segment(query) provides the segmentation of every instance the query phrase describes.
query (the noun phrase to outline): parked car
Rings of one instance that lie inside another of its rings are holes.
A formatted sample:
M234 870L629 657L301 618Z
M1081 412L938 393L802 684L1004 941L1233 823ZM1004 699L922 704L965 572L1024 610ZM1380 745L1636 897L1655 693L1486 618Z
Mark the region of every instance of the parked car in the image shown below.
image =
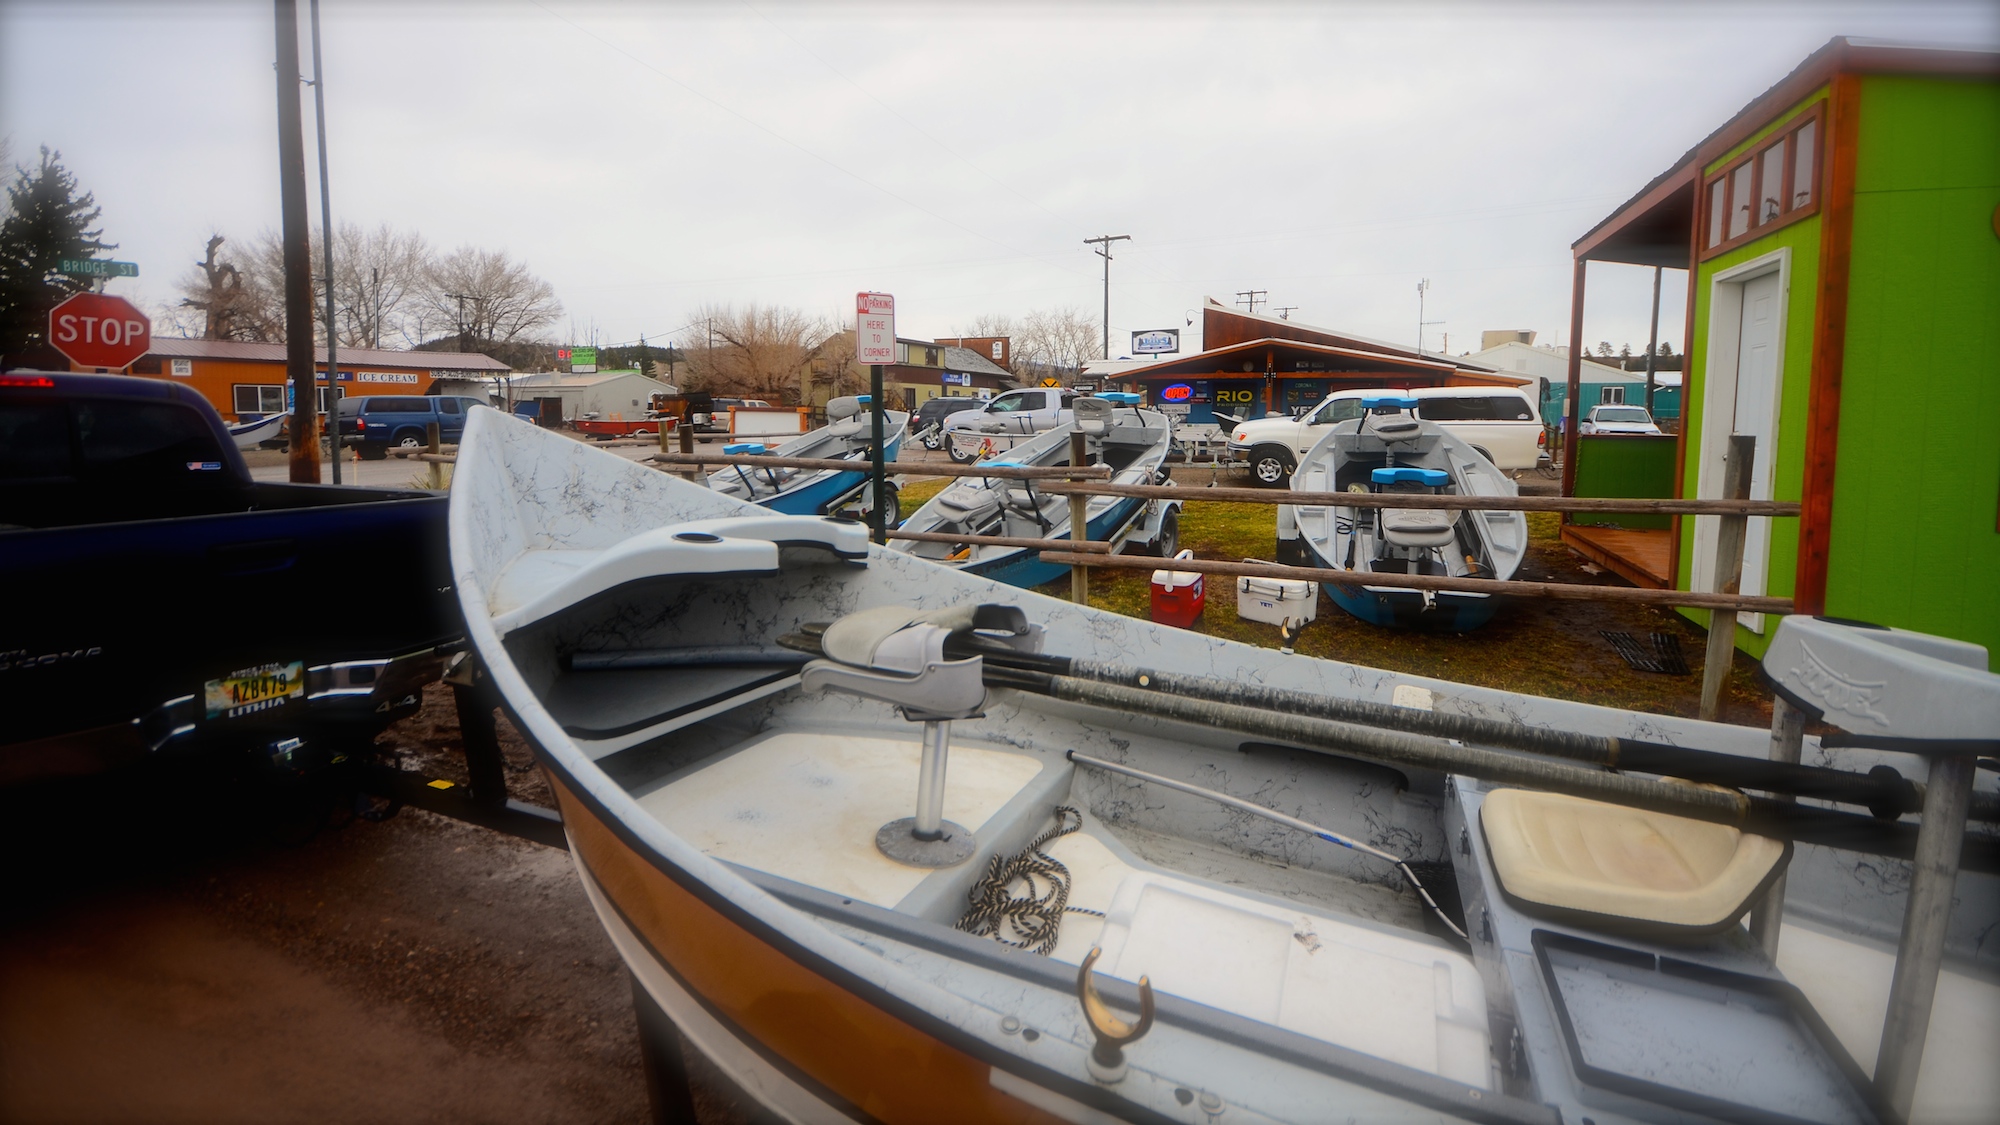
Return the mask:
M466 414L475 407L488 407L486 400L469 397L432 395L416 396L371 396L341 399L335 406L342 443L358 448L363 459L382 460L390 447L419 448L427 444L427 426L438 423L441 442L456 442L463 433Z
M908 425L910 434L920 437L925 449L937 450L944 447L943 422L953 414L969 410L977 410L982 404L980 399L969 396L940 396L924 400L912 414Z
M1637 405L1606 404L1595 407L1579 424L1579 433L1613 435L1661 435L1662 431L1645 407Z
M730 412L732 408L770 408L771 404L765 400L728 397L716 397L711 399L707 411L695 411L690 414L691 423L697 433L732 433Z
M1007 392L994 397L980 406L948 415L941 426L948 451L955 463L970 463L984 454L1003 451L1038 434L1070 423L1074 417L1069 407L1075 392L1060 388L1037 388Z
M423 491L256 482L218 415L196 391L163 380L12 371L0 377L0 587L12 592L0 628L0 786L103 772L198 751L229 751L241 762L296 762L296 738L321 748L364 745L389 722L415 712L424 684L438 676L444 647L463 633L445 553L447 497Z
M1254 483L1263 487L1283 487L1298 462L1331 425L1359 417L1363 398L1389 392L1417 397L1419 418L1439 424L1503 470L1513 472L1536 467L1546 435L1528 393L1503 386L1417 388L1411 390L1353 389L1334 392L1313 409L1297 417L1274 416L1238 423L1230 432L1228 447L1233 458L1250 463Z

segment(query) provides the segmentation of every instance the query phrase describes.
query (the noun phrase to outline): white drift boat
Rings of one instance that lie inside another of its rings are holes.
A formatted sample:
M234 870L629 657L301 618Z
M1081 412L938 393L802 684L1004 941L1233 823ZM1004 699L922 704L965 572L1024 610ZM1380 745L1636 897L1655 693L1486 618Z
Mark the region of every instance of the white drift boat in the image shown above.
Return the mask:
M1903 921L1911 864L1868 852L1909 847L1910 829L1827 807L1639 778L1672 760L1686 777L1769 769L1766 732L1574 704L1281 654L1075 606L869 545L858 523L767 512L485 410L469 418L451 500L452 560L471 644L551 778L583 886L636 979L647 1052L661 1060L680 1048L658 1013L780 1120L923 1122L1114 1121L1863 1122L1893 1118L1898 1094L1877 1094L1851 1056L1871 1057L1868 988L1835 972L1885 975ZM1948 982L1916 1028L1937 1025L1916 1115L1979 1115L2000 1047L1988 1012L1954 1005L1990 997L2000 899L1990 837L1965 845L1967 873L1943 875L1947 915L1904 948L1942 950ZM1947 641L1905 655L1947 668L1949 706L1910 707L1898 676L1847 655L1891 650L1844 626L1808 621L1795 630L1833 673L1893 682L1874 702L1893 734L1964 748L2000 729L2000 687ZM1848 800L1908 801L1906 783L1785 766ZM1782 885L1784 936L1776 966L1739 920ZM1828 747L1806 738L1807 761L1914 768L1909 754ZM1548 757L1559 743L1572 758L1609 747L1630 774ZM1802 702L1827 707L1810 680L1776 671Z

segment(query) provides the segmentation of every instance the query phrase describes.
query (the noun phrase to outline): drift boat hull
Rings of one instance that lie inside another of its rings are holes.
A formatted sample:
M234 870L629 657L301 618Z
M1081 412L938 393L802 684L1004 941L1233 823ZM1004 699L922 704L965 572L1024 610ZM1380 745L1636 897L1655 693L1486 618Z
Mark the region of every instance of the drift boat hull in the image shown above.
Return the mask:
M953 722L945 814L978 834L978 852L962 867L913 872L880 856L871 835L911 803L920 740L915 725L878 700L804 690L796 662L758 642L873 608L961 606L1004 597L1045 630L1048 651L1382 703L1420 691L1433 708L1572 730L1680 741L1761 757L1768 733L1547 700L1260 650L1071 605L862 543L844 521L788 520L485 412L474 412L452 495L452 554L469 640L552 781L579 872L596 911L648 999L755 1101L784 1120L1085 1121L1324 1120L1330 1108L1358 1120L1557 1122L1605 1112L1588 1083L1566 1075L1534 960L1533 933L1550 932L1699 966L1715 980L1784 981L1768 964L1727 936L1675 948L1521 915L1492 886L1478 832L1484 784L1275 746L1152 717L995 690L978 715ZM1405 886L1349 851L1071 762L1070 750L1278 800L1288 813L1363 834L1456 876L1473 938L1468 947L1438 935ZM1077 807L1082 829L1047 846L1074 875L1070 904L1103 913L1068 916L1046 957L953 928L990 857L1016 855L1047 826L1050 805ZM1129 1020L1143 971L1157 990L1157 1019L1114 1072L1092 1067L1092 1037L1075 997L1079 961L1093 942L1105 950L1096 987ZM1803 845L1790 871L1795 893L1884 865ZM1991 877L1964 877L1954 948L1976 948L1979 929L2000 917ZM1858 1122L1872 1115L1834 1061L1802 1093ZM1719 1007L1690 1024L1639 1020L1649 1036L1717 1041L1735 1018ZM1833 904L1819 916L1875 917L1892 929L1893 887ZM1687 1121L1687 1108L1619 1094L1624 1120ZM663 652L665 663L587 672L589 656ZM1758 1082L1788 1092L1796 1077L1773 1059ZM1310 981L1328 972L1343 982L1316 1008ZM1386 1005L1370 991L1408 977L1413 987ZM1559 969L1587 955L1565 945L1550 955ZM652 1024L656 1051L678 1050L676 1037ZM1174 925L1147 928L1154 909L1169 909Z

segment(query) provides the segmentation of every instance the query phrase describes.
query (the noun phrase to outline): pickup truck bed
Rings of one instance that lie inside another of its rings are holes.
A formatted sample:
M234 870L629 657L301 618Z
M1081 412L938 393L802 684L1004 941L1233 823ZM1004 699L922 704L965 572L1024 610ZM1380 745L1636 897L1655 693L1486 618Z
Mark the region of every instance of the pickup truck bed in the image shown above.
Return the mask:
M423 682L436 676L444 647L461 633L445 559L446 496L428 492L252 482L214 411L188 389L145 378L11 374L0 376L0 581L11 602L0 629L0 785L54 775L95 772L169 748L265 746L290 737L364 741L415 706Z

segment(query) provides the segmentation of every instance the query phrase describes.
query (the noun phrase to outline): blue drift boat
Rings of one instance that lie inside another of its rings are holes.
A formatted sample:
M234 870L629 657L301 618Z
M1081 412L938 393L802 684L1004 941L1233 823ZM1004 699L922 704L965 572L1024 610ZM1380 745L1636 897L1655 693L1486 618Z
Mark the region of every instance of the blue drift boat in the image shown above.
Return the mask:
M1411 574L1508 580L1517 572L1527 546L1526 518L1521 512L1300 506L1295 510L1300 534L1321 567L1365 574ZM1363 399L1364 412L1357 419L1335 425L1306 455L1292 478L1293 491L1514 496L1518 488L1484 456L1440 427L1415 417L1416 398L1383 394ZM1465 631L1486 623L1497 609L1496 596L1479 592L1423 591L1397 587L1331 582L1324 585L1332 600L1351 615L1373 624Z
M853 460L857 468L850 470L730 466L713 471L707 478L709 487L716 492L786 514L805 515L831 514L846 510L869 511L874 507L868 494L868 469L871 461L873 424L868 407L871 399L866 395L835 398L826 405L829 425L800 436L773 449L755 442L725 444L724 454L767 454L783 457ZM908 412L884 410L885 462L897 460L909 417ZM901 517L893 484L886 487L885 522L892 527Z

